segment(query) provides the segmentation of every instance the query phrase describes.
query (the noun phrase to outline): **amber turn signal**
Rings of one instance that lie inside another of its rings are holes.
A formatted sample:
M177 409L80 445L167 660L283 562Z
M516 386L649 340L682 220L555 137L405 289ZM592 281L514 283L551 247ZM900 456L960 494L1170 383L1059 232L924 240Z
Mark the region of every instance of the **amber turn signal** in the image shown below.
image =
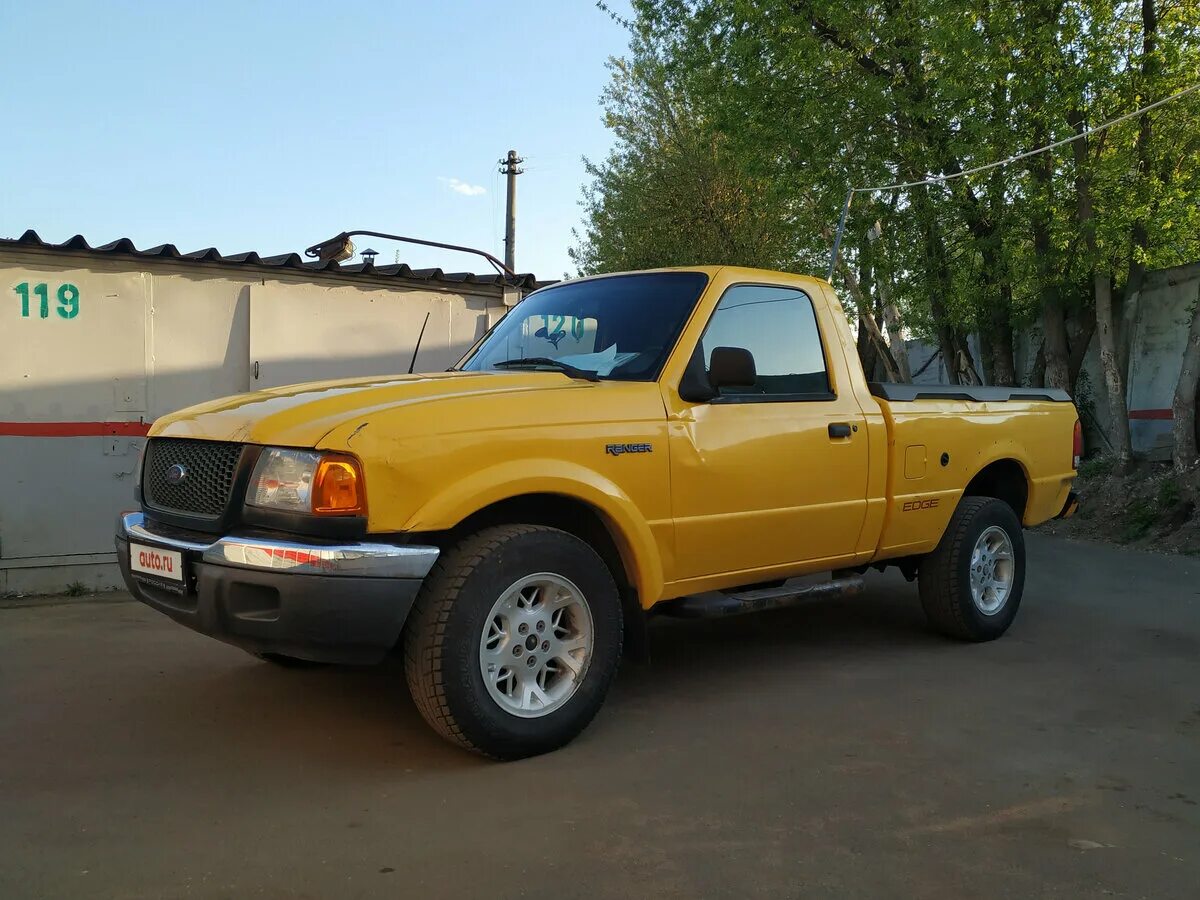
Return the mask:
M311 504L313 513L321 515L360 515L366 513L366 503L363 479L359 463L354 457L329 454L321 458L314 475Z

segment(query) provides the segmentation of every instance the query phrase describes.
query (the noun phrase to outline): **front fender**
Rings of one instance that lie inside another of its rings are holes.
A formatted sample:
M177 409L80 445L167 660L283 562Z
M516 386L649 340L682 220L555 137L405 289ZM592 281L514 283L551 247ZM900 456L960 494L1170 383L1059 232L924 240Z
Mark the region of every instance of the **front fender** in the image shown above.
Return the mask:
M576 499L593 506L607 523L643 604L651 603L661 596L664 586L663 565L653 533L637 506L615 483L587 467L557 459L524 459L505 462L471 473L449 484L417 510L404 526L403 530L413 532L440 531L452 528L473 514L496 503L529 494L555 494Z

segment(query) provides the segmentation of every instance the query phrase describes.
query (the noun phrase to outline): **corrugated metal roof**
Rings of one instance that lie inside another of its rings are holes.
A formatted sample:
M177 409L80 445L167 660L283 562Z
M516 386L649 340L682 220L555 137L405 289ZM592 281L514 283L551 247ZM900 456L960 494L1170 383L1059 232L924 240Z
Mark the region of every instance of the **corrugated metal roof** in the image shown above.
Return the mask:
M102 255L238 266L277 270L290 270L318 277L352 275L386 281L398 279L453 284L501 285L499 274L477 274L469 272L446 272L439 268L414 269L407 265L340 264L335 262L306 261L297 253L263 257L254 251L224 255L213 247L182 254L173 244L164 244L140 251L128 237L93 247L79 234L58 245L44 241L31 229L16 239L0 238L0 249L15 248L75 253L83 252ZM539 284L532 274L522 274L514 286L524 290L532 290Z

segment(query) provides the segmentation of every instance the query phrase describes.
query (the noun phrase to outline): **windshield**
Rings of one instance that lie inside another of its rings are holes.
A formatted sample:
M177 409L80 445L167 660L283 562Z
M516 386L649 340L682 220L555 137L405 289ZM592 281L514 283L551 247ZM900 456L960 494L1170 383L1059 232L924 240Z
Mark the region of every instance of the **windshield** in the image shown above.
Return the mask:
M461 370L559 369L573 375L612 380L647 381L656 379L687 318L707 283L707 276L699 272L657 272L567 282L537 291L512 309L462 362Z

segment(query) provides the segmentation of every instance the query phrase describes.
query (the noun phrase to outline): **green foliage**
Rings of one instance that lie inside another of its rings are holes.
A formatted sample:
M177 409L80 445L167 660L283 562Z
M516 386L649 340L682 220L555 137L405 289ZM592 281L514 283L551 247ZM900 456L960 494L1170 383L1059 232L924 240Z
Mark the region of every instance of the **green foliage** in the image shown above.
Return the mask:
M1106 476L1111 473L1115 464L1115 458L1105 455L1091 457L1081 462L1078 472L1080 479L1091 480Z
M1164 530L1171 530L1178 527L1189 514L1189 509L1179 507L1183 498L1180 484L1171 477L1163 479L1155 490L1152 498L1139 498L1132 501L1125 509L1120 528L1119 537L1124 542L1135 541L1145 537L1157 526ZM1183 519L1177 519L1176 514L1182 514Z
M630 53L612 64L613 78L602 104L617 143L606 160L591 164L584 197L585 223L572 256L581 272L704 262L761 265L823 274L833 227L848 189L950 175L1073 135L1200 80L1200 2L1193 0L897 0L836 3L800 0L633 0ZM998 335L1039 322L1049 304L1076 320L1092 305L1092 272L1109 274L1120 295L1132 261L1160 268L1200 259L1200 91L1137 119L1031 159L932 187L855 195L842 250L851 270L863 274L869 230L880 222L883 240L870 253L876 283L887 283L911 333L943 342L970 331ZM1146 53L1142 3L1150 4L1158 20ZM1080 210L1085 192L1093 205L1090 220Z
M82 596L88 593L88 589L86 585L81 582L76 581L69 584L65 592L67 596L74 597Z
M1157 510L1149 501L1142 499L1134 500L1126 509L1118 538L1123 542L1130 542L1138 540L1149 534L1157 520Z
M668 266L725 263L774 268L787 261L790 236L773 211L770 181L741 170L731 140L711 126L663 64L644 44L631 60L611 61L612 82L604 96L606 121L617 137L617 146L602 163L586 163L593 184L585 190L586 230L569 253L581 274Z
M1170 509L1178 504L1181 499L1181 492L1179 484L1174 479L1166 478L1160 484L1156 493L1156 500L1159 507L1165 511Z

